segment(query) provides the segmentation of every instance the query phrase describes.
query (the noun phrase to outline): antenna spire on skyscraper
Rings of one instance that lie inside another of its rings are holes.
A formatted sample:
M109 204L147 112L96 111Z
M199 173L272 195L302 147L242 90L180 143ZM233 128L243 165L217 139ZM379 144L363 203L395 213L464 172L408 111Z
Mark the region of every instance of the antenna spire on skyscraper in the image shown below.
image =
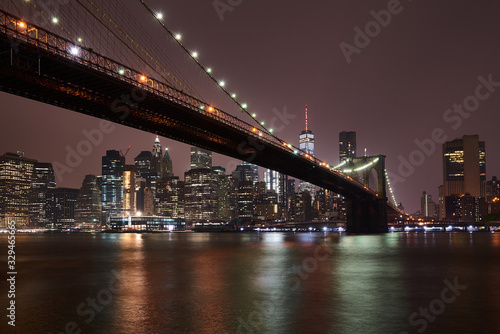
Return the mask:
M306 104L305 107L305 131L308 131L308 108Z

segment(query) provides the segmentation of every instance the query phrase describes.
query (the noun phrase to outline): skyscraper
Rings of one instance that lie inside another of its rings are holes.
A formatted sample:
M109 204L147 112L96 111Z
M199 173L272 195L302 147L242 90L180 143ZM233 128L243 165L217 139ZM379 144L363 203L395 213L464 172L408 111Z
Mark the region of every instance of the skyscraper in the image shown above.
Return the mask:
M34 167L37 160L25 158L21 151L16 153L6 153L0 157L0 227L6 227L9 221L15 221L16 226L29 225L29 196L33 175Z
M192 169L186 172L184 176L185 188L184 201L185 199L185 217L186 221L194 222L198 222L206 220L214 220L218 218L218 174L211 169L205 168L200 168L198 169Z
M184 218L184 182L179 180L179 177L173 176L171 177L166 177L159 181L157 185L157 194L155 200L155 210L157 215L172 218Z
M474 216L474 220L479 220L484 214L486 191L486 160L485 145L484 141L479 141L479 135L466 135L459 139L449 141L443 144L443 187L440 193L440 213L445 215L445 219L468 221ZM476 205L474 209L469 208ZM459 213L456 208L461 210Z
M102 220L101 189L97 177L94 175L86 175L83 180L75 206L75 226L92 227L96 227L100 225Z
M244 166L250 166L251 171L252 175L252 181L253 181L255 185L255 183L259 182L259 175L258 166L254 164L248 163L250 162L243 161L242 164Z
M173 169L173 163L169 154L168 149L169 148L165 148L165 153L162 159L161 165L161 169L160 174L162 178L168 177L172 177L174 176Z
M196 147L191 147L191 169L208 168L212 168L212 153L211 151Z
M306 104L305 111L305 130L303 130L299 136L299 148L307 154L314 157L315 151L314 135L312 131L308 129L308 109ZM314 200L315 192L315 186L308 182L301 180L299 184L299 193L308 192L312 200Z
M343 131L339 133L339 157L340 163L348 158L352 158L356 157L356 132L354 131Z
M125 163L125 158L121 156L120 152L113 150L108 150L105 156L102 157L102 199L103 221L105 223L113 216L121 216L123 207L123 174Z
M131 216L135 215L136 210L136 169L135 165L125 165L123 175L123 216Z
M485 197L486 193L486 170L485 147L485 141L479 141L479 136L475 135L467 135L460 139L456 139L443 144L444 192L444 196L457 195L468 193L472 196L477 197Z
M424 191L421 197L421 208L420 212L422 217L431 218L436 218L437 214L437 208L436 203L432 200L432 196L428 194Z
M53 228L68 228L75 227L75 206L79 193L79 189L65 188L56 188L54 189L50 189L47 194L47 225Z
M56 187L55 177L53 167L51 163L43 163L37 162L34 166L33 176L31 184L29 199L29 208L30 226L43 227L46 225L46 213L47 205L46 200L48 189L55 189Z

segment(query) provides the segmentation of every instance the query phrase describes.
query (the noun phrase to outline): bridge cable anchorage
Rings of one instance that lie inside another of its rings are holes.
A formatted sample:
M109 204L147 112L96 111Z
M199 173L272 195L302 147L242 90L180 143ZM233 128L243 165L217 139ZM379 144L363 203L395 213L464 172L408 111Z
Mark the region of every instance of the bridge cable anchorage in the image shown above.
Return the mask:
M191 52L185 47L181 40L180 35L175 33L165 25L163 21L151 7L146 4L144 0L138 0L146 9L168 33L178 44L184 51L209 77L233 102L237 104L241 111L247 115L260 127L269 135L273 137L277 140L286 145L285 141L284 141L277 137L273 133L273 129L269 129L265 127L263 122L257 122L255 114L249 114L247 103L241 103L236 99L236 95L230 93L225 87L225 81L218 81L212 74L212 69L203 65L198 59L198 55Z
M88 3L111 24L123 35L136 47L140 50L152 61L156 64L169 76L182 87L188 91L193 97L196 97L195 93L176 78L145 50L129 35L122 29L105 13L101 9L95 5L93 1L87 0ZM75 1L92 16L97 21L116 38L128 49L147 66L153 70L157 74L170 85L175 86L167 78L152 66L141 56L126 43L114 32L108 27L93 13L85 6L81 2L80 0Z

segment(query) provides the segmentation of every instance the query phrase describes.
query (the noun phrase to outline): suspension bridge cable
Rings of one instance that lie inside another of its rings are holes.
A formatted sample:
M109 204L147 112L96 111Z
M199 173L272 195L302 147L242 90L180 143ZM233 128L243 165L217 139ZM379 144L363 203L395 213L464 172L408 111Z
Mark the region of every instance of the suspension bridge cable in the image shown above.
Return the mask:
M92 16L115 37L126 47L147 66L150 68L170 85L174 86L172 82L171 82L160 73L152 66L140 55L134 50L125 42L114 32L108 27L93 13L85 6L79 0L75 1L83 8ZM136 45L140 49L141 49L133 39L116 25L116 24L91 1L87 0L104 18L108 19L109 23L113 25L117 29ZM192 93L189 89L185 87L182 83L178 82L176 78L172 78L177 82L183 87ZM149 56L143 49L142 50L145 54ZM170 75L166 70L164 71ZM163 66L157 64L161 67Z
M247 115L260 127L269 135L279 142L285 145L290 146L285 141L274 135L272 129L268 129L264 126L263 122L258 122L254 115L248 112L246 103L241 103L237 101L235 95L230 93L226 90L225 85L223 81L219 81L210 73L212 72L210 68L206 67L198 60L196 55L194 55L184 46L179 35L173 33L158 16L153 9L146 4L144 0L138 0L154 18L160 23L163 28L193 60L209 77L212 81L216 83L219 87L233 102L237 104L241 111ZM298 148L294 146L294 148L298 150L304 152Z

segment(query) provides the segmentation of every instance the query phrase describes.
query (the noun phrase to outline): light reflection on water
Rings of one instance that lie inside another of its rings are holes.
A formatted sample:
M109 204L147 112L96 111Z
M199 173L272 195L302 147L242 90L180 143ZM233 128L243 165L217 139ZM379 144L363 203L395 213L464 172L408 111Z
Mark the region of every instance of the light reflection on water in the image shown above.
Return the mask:
M480 233L393 233L384 235L358 236L318 233L223 233L18 235L16 247L18 258L17 329L24 333L60 333L68 322L75 322L83 333L396 333L404 332L415 333L422 327L409 323L410 316L440 297L446 281L457 280L468 288L434 320L427 323L424 333L487 333L500 332L497 316L500 310L500 289L495 288L500 280L500 234ZM77 314L77 307L88 298L96 298L108 288L114 271L121 276L111 301L102 308L88 324L89 317Z

